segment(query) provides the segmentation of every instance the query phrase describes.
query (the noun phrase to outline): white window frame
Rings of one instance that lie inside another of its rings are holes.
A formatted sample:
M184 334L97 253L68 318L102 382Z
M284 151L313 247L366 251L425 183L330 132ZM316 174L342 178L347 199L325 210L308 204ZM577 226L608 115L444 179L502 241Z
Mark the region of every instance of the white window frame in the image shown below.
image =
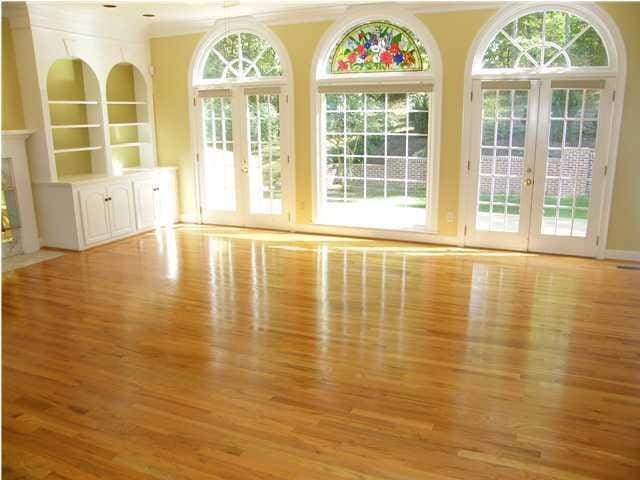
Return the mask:
M208 34L204 35L195 49L191 59L188 72L187 97L190 125L191 154L194 180L195 180L195 203L198 211L196 215L198 223L203 223L203 210L198 160L197 156L200 148L200 112L196 101L199 92L204 90L231 89L238 87L281 87L281 98L285 98L280 107L280 114L287 117L282 120L286 126L282 143L287 147L289 159L289 177L286 187L289 193L287 202L282 204L283 212L289 212L289 225L296 225L296 196L295 183L296 173L295 152L294 89L293 68L287 51L279 37L270 29L264 25L248 18L218 19ZM211 48L220 40L229 35L244 32L254 34L266 41L276 52L279 58L283 75L275 76L265 76L247 79L202 79L202 72Z
M607 174L604 180L601 204L593 207L598 209L600 217L596 258L605 258L608 231L623 109L627 67L626 62L626 48L621 34L615 22L604 10L595 4L579 3L564 3L560 2L512 5L502 8L484 26L477 34L469 50L466 63L463 106L463 123L461 139L460 187L457 244L464 247L469 214L468 208L469 198L474 187L471 183L475 180L469 167L473 158L471 135L474 129L473 116L472 85L474 80L543 80L612 79L614 86L614 98L608 128L610 133L603 148L607 159L606 164ZM537 11L555 9L561 10L578 15L594 26L601 37L607 51L609 63L607 67L546 68L510 70L481 68L485 51L497 33L509 23L519 17Z
M413 15L394 5L386 5L378 10L381 14L372 13L370 7L352 7L326 31L316 48L312 63L310 87L311 132L312 138L311 145L312 223L318 225L329 225L319 217L323 191L324 179L322 175L322 134L320 130L322 123L322 95L318 92L321 86L351 86L413 84L431 86L428 139L427 207L424 229L415 230L386 228L382 226L362 227L330 224L331 229L345 233L358 233L378 237L397 238L384 232L413 232L423 236L413 238L427 240L436 236L438 220L439 174L441 127L442 77L442 62L438 45L424 23ZM409 29L422 43L430 60L430 70L422 72L357 73L334 75L327 73L327 64L335 46L349 30L358 25L381 20L387 21Z

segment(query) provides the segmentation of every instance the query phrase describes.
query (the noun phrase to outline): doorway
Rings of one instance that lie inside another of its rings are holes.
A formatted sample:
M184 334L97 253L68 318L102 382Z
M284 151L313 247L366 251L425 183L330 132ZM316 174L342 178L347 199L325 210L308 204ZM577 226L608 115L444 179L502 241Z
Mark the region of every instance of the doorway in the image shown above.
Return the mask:
M273 228L284 228L290 224L291 178L287 136L289 128L283 110L283 104L287 99L280 87L237 87L198 91L197 106L199 125L198 166L202 223Z
M608 80L561 80L541 79L522 81L473 81L473 89L473 125L470 169L473 191L469 198L466 245L595 257L598 240L597 234L601 215L600 208L606 168L605 150L612 99L612 88Z

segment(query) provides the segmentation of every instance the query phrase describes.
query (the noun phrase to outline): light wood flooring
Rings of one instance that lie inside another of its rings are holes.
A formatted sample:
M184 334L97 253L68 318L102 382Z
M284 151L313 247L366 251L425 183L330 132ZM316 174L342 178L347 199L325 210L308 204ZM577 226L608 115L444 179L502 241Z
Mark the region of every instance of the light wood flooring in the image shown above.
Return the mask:
M617 269L617 263L574 258L212 227L180 226L172 230L150 233L80 253L72 253L3 275L2 367L3 479L98 479L339 480L640 479L640 271Z

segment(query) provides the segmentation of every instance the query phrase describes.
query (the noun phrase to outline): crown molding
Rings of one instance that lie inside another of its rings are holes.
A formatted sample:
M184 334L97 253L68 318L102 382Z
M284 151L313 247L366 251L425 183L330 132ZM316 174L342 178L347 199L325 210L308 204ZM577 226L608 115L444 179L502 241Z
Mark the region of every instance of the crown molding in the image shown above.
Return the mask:
M143 22L122 15L116 16L98 10L90 11L75 9L72 4L59 4L32 2L3 3L2 10L2 15L8 17L12 29L29 28L40 28L101 39L120 42L143 43L147 41L149 37L148 26Z
M381 5L377 3L358 3L354 2L348 5L300 7L284 11L280 10L272 12L267 12L251 16L255 20L270 26L281 25L289 25L329 21L333 21L339 18L352 6ZM497 9L514 2L468 1L446 2L391 2L412 13L422 14L429 13L439 13L469 10ZM150 37L155 38L175 36L199 33L203 33L211 29L216 21L221 18L211 17L207 18L167 22L155 22L151 24L149 31Z

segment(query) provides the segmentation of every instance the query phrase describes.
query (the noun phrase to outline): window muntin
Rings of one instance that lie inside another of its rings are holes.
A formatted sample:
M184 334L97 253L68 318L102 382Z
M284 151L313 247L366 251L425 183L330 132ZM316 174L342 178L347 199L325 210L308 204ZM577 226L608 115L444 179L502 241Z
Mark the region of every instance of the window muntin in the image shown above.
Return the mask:
M327 72L331 74L358 73L428 71L430 67L429 59L423 45L409 30L388 22L376 21L361 24L353 28L344 35L334 48L327 64Z
M274 48L267 42L255 34L246 32L241 32L228 35L219 40L210 50L203 65L202 79L207 81L238 80L252 79L263 77L281 76L283 73L280 60Z
M522 15L508 24L497 33L484 52L481 67L486 70L498 69L511 70L559 68L604 67L609 66L609 59L604 42L595 27L579 16L569 12L557 10L542 10Z
M430 93L424 92L398 93L363 93L332 93L323 95L323 164L325 212L332 222L357 225L405 228L413 226L424 226L426 219L428 165L430 157L428 137L429 127Z

